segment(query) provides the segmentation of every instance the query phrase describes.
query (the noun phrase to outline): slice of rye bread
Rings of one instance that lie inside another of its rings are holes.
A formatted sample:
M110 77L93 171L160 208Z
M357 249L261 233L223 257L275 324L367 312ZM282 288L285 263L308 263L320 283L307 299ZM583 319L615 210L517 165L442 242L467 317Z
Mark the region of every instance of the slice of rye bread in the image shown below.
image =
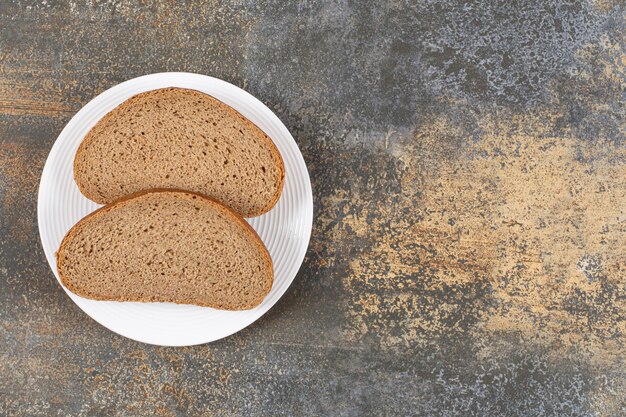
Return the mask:
M260 304L273 285L273 268L270 256L262 241L248 223L235 212L214 200L190 192L171 190L151 190L127 196L88 215L75 225L64 238L57 253L57 268L63 285L78 296L99 300L154 302L169 302L206 306L228 310L250 309Z
M100 204L107 204L131 193L157 188L180 189L203 194L224 203L246 218L266 213L277 203L282 190L285 172L282 158L274 143L263 131L232 108L209 95L193 90L178 88L166 88L146 92L133 96L105 115L88 133L78 148L74 161L74 178L81 192L88 198Z

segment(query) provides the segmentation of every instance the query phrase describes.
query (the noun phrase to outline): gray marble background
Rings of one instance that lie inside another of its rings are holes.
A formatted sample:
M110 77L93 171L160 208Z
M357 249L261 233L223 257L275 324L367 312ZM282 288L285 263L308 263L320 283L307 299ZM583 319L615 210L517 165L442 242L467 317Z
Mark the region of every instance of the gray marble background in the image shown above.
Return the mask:
M620 1L258 1L0 1L0 415L13 416L396 416L626 416L625 336L626 216L626 143L624 139L624 3ZM75 112L101 91L130 78L159 71L189 71L218 77L242 87L263 101L284 121L300 146L312 178L316 210L311 245L303 266L287 294L266 316L238 334L213 344L179 349L148 346L122 338L93 322L64 295L45 261L36 224L36 193L44 161L57 135Z

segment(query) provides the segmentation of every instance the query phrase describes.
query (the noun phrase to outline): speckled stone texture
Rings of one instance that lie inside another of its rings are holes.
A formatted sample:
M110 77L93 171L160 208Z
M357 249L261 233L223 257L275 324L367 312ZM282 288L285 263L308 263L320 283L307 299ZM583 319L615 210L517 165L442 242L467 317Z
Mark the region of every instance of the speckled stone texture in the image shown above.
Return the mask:
M396 416L626 416L626 296L626 142L624 136L624 3L620 1L310 1L160 2L43 0L0 2L0 416ZM287 125L301 148L311 174L316 208L312 240L304 265L287 294L266 316L239 334L209 345L179 349L145 346L113 334L82 313L61 290L44 259L36 224L36 191L45 159L57 135L73 114L98 93L128 78L159 71L187 71L212 75L241 86L269 105Z

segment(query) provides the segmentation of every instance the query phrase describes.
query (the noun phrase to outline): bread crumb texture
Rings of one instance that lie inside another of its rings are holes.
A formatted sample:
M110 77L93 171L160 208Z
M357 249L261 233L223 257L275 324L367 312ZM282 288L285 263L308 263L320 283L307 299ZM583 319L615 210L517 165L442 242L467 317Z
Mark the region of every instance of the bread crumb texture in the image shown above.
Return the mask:
M82 194L99 203L105 204L135 192L157 188L181 189L206 195L224 203L242 215L248 217L259 215L270 210L277 202L283 186L284 168L281 156L270 138L256 126L230 107L209 95L193 90L173 88L148 91L132 97L110 112L93 127L79 147L74 164L74 176Z
M157 301L199 305L232 310L249 309L259 304L271 288L273 277L271 260L267 251L254 231L239 217L222 205L198 195L180 192L163 191L146 193L112 204L84 219L69 232L62 244L58 254L58 269L64 285L77 294L91 299L131 301Z

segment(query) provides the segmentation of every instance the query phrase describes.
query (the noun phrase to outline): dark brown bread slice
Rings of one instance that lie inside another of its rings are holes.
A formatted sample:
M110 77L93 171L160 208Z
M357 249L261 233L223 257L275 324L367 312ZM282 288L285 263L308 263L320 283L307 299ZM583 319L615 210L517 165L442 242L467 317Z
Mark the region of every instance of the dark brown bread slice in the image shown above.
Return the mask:
M167 190L152 190L131 195L102 208L84 218L69 231L63 240L57 253L57 267L63 285L76 294L90 299L122 301L156 301L198 305L230 310L249 309L259 305L273 285L273 267L268 251L256 233L238 214L214 200L190 192Z
M74 178L80 190L87 198L104 205L132 193L155 188L180 189L199 193L221 201L245 217L253 217L269 211L277 202L282 191L285 170L281 156L271 139L256 126L232 108L209 95L193 90L177 88L167 88L142 93L127 100L103 117L88 133L79 147L74 160Z

